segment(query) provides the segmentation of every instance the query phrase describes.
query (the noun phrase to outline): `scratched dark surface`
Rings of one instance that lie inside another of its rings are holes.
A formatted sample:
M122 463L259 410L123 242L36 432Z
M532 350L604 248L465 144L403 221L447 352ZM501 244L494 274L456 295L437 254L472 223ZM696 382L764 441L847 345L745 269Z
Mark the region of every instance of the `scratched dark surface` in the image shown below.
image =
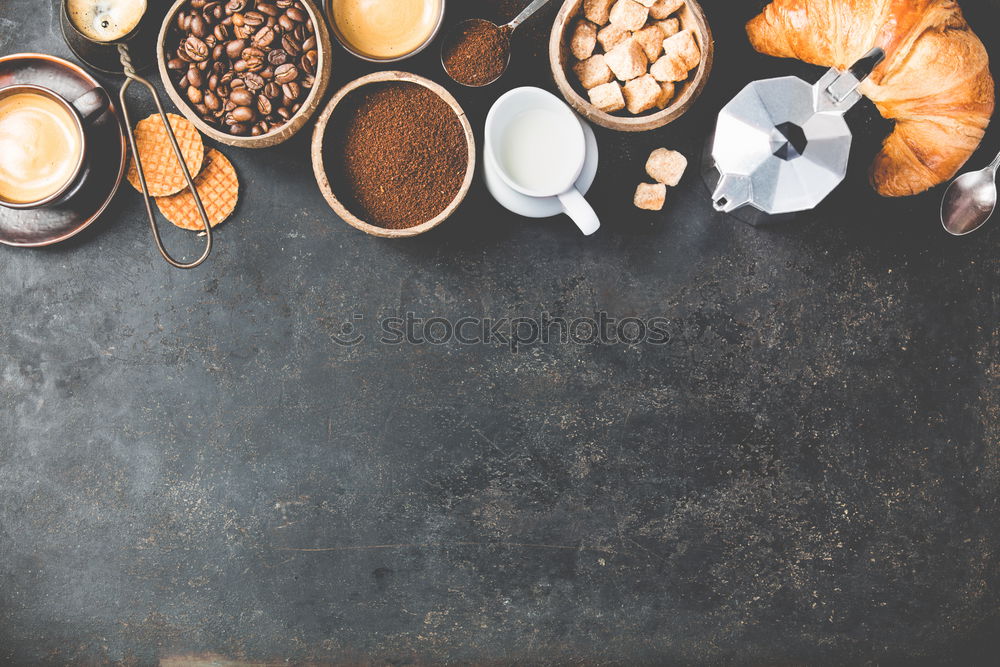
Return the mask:
M190 273L169 269L154 253L137 194L125 185L108 215L80 237L49 250L0 249L0 664L274 662L620 664L995 664L1000 638L1000 384L997 225L965 240L946 237L935 217L941 190L909 200L881 201L867 189L864 172L886 127L865 103L850 115L859 139L848 182L818 211L777 229L757 230L713 214L694 165L661 214L638 213L629 203L649 149L663 144L695 157L719 107L750 78L819 70L752 54L740 27L755 3L704 2L718 42L715 74L693 112L661 131L638 137L598 131L603 163L591 197L604 219L604 230L586 240L566 220L526 221L500 210L478 184L456 217L422 238L394 243L366 236L334 218L315 186L308 158L309 131L280 148L257 152L225 148L244 181L237 215L221 229L211 263ZM358 313L360 331L374 336L378 318L412 311L421 317L589 316L602 309L613 317L665 317L672 337L666 346L539 344L512 353L500 345L336 345L331 338ZM37 51L66 55L52 1L4 0L0 4L0 52ZM497 87L475 93L450 85L480 132L485 110L505 87L550 83L543 46L555 6L518 40L513 68ZM1000 61L1000 2L966 0L966 13ZM337 50L333 88L370 69ZM401 66L443 81L433 51ZM982 167L1000 146L996 127L971 163ZM448 20L496 4L452 2Z

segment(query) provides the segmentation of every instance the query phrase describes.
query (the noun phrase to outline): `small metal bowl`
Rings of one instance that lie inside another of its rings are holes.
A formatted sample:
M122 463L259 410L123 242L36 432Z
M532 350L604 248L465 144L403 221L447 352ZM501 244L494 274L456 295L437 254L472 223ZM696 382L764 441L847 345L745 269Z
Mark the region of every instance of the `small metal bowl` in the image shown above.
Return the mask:
M324 0L324 11L328 19L330 31L343 48L349 53L362 60L374 63L392 63L402 61L418 54L425 50L437 37L442 27L446 12L446 0L440 0L440 8L436 25L425 41L414 50L400 56L392 58L376 58L365 54L355 49L351 44L341 33L338 27L331 8L330 0Z

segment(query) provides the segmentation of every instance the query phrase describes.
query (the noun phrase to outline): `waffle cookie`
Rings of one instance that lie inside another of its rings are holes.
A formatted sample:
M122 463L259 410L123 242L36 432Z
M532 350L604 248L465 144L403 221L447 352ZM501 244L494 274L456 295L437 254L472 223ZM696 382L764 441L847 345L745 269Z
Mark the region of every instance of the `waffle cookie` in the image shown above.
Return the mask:
M235 169L226 157L216 149L208 149L203 170L195 180L196 188L213 228L228 218L235 208L238 200L239 182ZM155 198L158 208L169 221L181 228L196 231L204 229L194 198L188 189L171 196Z
M154 114L136 123L133 138L141 159L150 196L157 197L172 195L181 191L187 186L184 175L175 155L164 125L158 114ZM188 168L193 178L197 176L202 167L205 155L205 150L201 135L189 121L176 114L167 114ZM127 179L138 192L142 191L134 160L130 160Z

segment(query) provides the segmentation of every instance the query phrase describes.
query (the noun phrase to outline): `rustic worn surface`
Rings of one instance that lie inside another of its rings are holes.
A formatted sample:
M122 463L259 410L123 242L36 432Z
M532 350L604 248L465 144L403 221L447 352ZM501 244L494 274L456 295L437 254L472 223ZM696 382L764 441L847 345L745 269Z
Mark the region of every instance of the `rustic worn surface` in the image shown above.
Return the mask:
M137 194L125 188L108 215L78 239L46 251L0 250L0 664L241 662L567 663L989 664L1000 649L1000 500L997 224L970 239L948 239L935 219L940 192L904 201L880 201L864 184L864 171L885 128L866 105L851 115L860 139L850 180L822 210L791 226L759 231L713 214L694 167L661 214L638 213L628 206L648 149L663 144L697 157L713 113L751 77L816 70L751 54L739 27L753 9L714 0L703 2L718 41L716 72L692 113L664 130L638 138L598 131L603 165L592 196L606 224L596 237L584 240L567 220L523 221L498 209L478 183L457 216L427 235L400 243L372 238L333 218L310 175L308 131L268 152L226 149L246 185L235 218L219 228L217 253L206 266L189 274L168 268L155 254ZM383 345L372 339L384 315L536 317L543 311L571 318L594 314L668 318L669 345L532 345L513 354L501 345ZM0 5L0 53L33 49L65 55L51 1L7 0ZM450 85L480 133L483 113L504 86L548 81L544 29L521 35L513 69L499 86L475 93ZM999 57L1000 2L965 0L966 13ZM370 69L340 53L333 88ZM348 321L370 338L349 349L332 342ZM443 82L433 51L404 66ZM1000 146L996 127L973 164L982 165Z

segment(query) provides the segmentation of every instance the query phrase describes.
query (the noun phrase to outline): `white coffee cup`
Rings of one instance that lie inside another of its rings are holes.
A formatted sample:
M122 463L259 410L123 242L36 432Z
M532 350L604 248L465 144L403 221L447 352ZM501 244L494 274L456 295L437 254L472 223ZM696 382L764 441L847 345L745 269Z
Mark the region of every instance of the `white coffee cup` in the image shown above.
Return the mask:
M566 213L587 236L599 230L600 222L594 210L575 186L583 168L586 156L586 139L580 122L568 106L549 92L535 87L523 87L509 91L499 98L490 111L486 121L486 141L491 149L485 153L501 179L517 192L534 197L557 197Z

